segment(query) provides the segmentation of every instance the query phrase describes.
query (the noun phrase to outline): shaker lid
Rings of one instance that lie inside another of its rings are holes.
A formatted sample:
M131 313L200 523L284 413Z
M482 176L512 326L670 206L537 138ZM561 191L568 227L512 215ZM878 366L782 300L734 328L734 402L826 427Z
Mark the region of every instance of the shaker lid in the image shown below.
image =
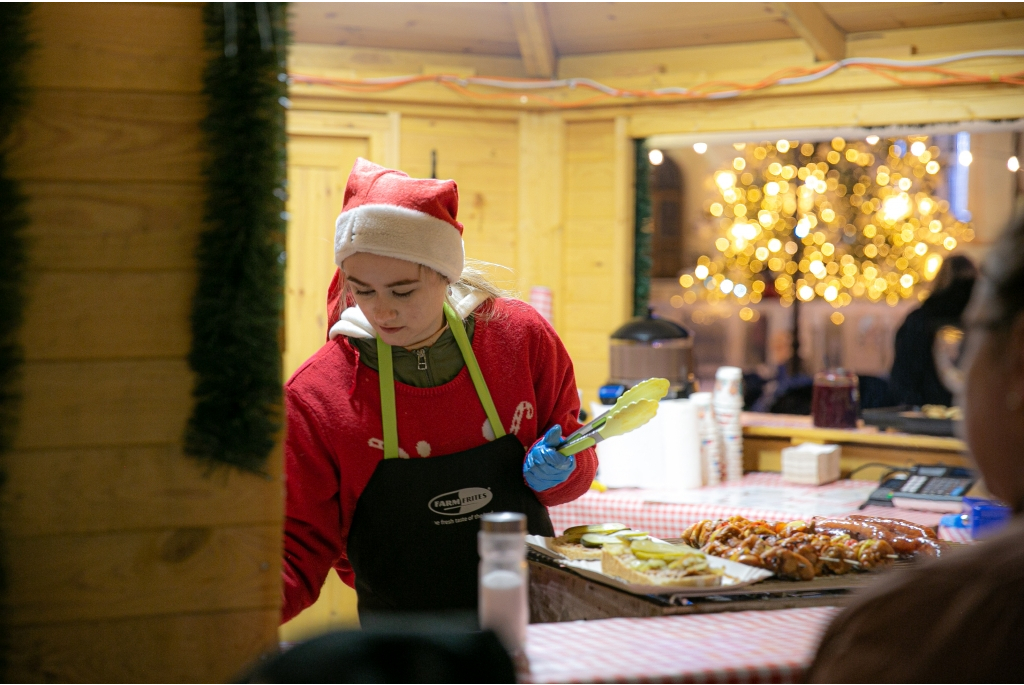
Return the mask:
M670 320L655 317L649 308L646 317L639 317L632 319L620 327L611 335L611 339L624 340L630 340L640 342L650 342L660 340L683 339L690 338L691 334L687 329Z
M715 376L716 380L726 381L733 380L742 380L743 374L742 370L738 367L728 366L721 366L716 370L716 374Z
M506 533L525 533L527 520L525 514L514 512L495 512L484 514L481 518L481 530L485 532Z

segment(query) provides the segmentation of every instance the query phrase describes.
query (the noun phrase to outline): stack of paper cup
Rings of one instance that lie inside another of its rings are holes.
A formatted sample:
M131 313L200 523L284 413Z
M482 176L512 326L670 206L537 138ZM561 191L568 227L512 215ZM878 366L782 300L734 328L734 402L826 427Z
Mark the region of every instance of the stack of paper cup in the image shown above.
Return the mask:
M703 463L704 479L705 485L716 485L720 483L722 478L722 463L718 432L712 404L712 392L698 392L690 395L690 399L695 407L697 416L697 425L701 448L701 458Z
M727 481L741 480L743 475L743 455L742 432L740 417L743 405L742 370L737 367L722 366L717 370L713 402L714 413L721 441L725 475Z

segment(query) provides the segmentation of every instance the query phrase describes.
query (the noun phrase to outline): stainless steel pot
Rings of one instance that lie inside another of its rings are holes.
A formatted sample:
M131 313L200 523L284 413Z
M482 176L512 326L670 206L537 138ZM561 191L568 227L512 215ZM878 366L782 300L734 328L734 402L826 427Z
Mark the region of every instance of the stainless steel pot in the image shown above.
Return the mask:
M693 334L685 328L667 319L657 318L649 311L647 316L633 319L622 326L612 334L610 344L610 378L606 387L622 386L623 391L644 380L654 377L667 378L670 382L669 398L685 397L694 391L693 358ZM601 392L602 401L614 395L615 391Z

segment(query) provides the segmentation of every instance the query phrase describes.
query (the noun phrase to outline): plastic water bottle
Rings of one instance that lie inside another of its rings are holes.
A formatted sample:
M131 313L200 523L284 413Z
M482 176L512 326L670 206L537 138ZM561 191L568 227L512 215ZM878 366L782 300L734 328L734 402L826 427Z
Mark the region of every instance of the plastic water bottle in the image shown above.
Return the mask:
M522 649L525 643L529 613L528 602L528 575L525 540L526 528L526 516L520 513L501 512L482 515L481 529L478 535L478 548L481 559L479 569L479 620L481 629L494 631L508 651L514 654Z

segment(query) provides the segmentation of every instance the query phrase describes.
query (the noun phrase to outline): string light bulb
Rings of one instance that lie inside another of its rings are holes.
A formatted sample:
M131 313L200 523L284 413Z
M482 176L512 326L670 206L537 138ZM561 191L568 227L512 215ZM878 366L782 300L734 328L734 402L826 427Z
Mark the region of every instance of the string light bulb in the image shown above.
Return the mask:
M741 306L760 301L763 296L777 296L783 305L820 298L837 310L860 298L895 306L902 298L924 298L945 257L961 243L974 239L973 228L951 214L949 202L938 196L940 165L958 164L959 159L929 144L927 137L885 139L873 136L876 143L838 138L818 143L764 142L745 146L740 154L713 174L712 196L704 205L716 231L713 253L701 256L694 271L679 280L685 302L734 300Z
M1019 171L1020 167L1020 163L1017 156L1011 156L1007 162L1007 167L1009 171L1014 172Z
M693 145L693 150L698 154L703 155L707 150L707 144L702 142L698 142Z
M664 155L662 151L658 149L651 149L648 154L648 158L651 164L655 166L661 165L664 160Z

